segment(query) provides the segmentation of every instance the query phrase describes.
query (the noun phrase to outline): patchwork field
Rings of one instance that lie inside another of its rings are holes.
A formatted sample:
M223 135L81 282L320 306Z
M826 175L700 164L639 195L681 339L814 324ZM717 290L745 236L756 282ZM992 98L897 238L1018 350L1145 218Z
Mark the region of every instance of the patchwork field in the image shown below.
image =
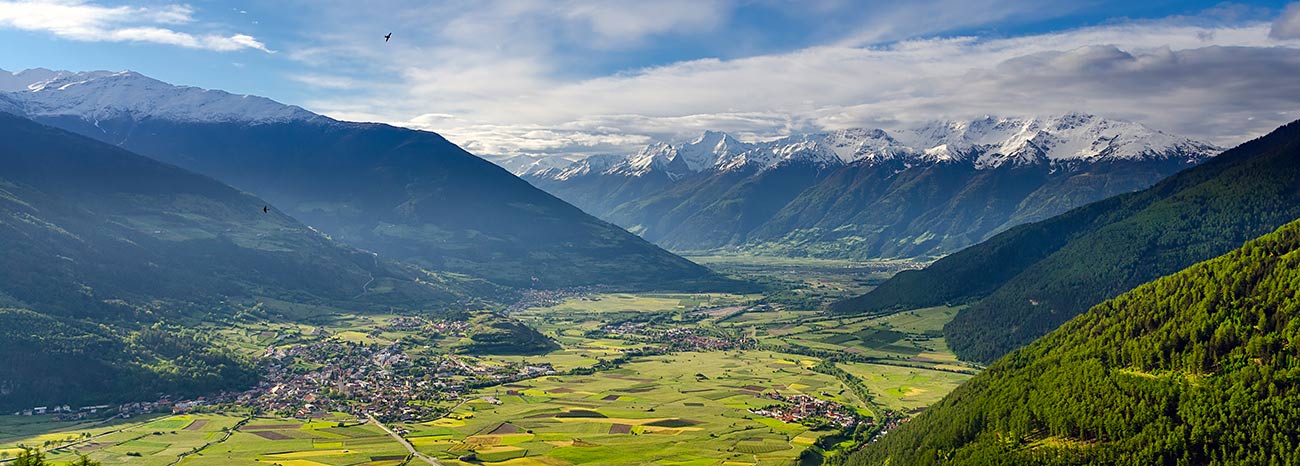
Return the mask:
M299 420L275 419L257 419L243 426L226 441L187 458L181 465L259 465L277 464L284 466L339 466L352 465L385 466L401 464L408 454L404 447L374 425L362 425L357 422L332 420L307 422Z
M914 412L934 404L962 383L973 376L969 374L927 369L879 364L859 363L837 363L838 366L861 380L875 396L874 403L903 412Z
M774 402L759 396L763 393L807 394L853 406L862 404L837 379L808 369L820 361L806 357L761 351L688 353L647 358L617 369L586 376L551 376L490 389L456 409L449 417L428 423L407 425L412 443L423 452L446 459L445 464L459 464L459 459L490 464L716 464L721 460L742 464L789 464L818 437L830 432L810 432L806 427L751 414L747 409L771 406Z
M978 370L977 366L958 362L943 338L942 327L955 316L959 308L947 307L936 307L874 317L849 317L810 315L802 312L765 312L752 316L743 314L717 324L729 328L741 329L763 342L777 346L792 345L826 351L842 351L870 358L894 360L900 363L951 370L966 371Z
M116 424L88 429L70 425L50 433L22 438L8 437L0 447L0 451L15 453L18 444L39 446L48 439L75 436L79 439L71 445L47 451L49 459L57 463L72 461L81 453L106 465L128 464L132 465L163 466L174 464L189 465L230 465L333 466L356 465L384 466L399 464L406 458L406 449L377 427L352 421L329 420L312 422L282 419L255 419L247 421L242 417L196 414L177 416L161 416L142 423ZM11 429L22 421L19 416L5 416L0 423Z

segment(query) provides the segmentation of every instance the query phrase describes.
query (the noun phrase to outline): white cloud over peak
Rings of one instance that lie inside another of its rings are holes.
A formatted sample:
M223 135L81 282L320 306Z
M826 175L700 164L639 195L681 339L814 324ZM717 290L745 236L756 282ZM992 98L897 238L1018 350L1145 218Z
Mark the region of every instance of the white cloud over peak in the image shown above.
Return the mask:
M165 5L154 7L108 6L78 0L20 0L16 1L0 1L0 28L6 28L49 33L65 39L89 42L137 42L161 44L223 52L250 49L274 53L255 37L244 34L223 35L217 34L195 34L178 31L174 27L195 23L194 10L186 5Z
M912 2L821 0L790 2L778 0L487 0L467 2L390 1L382 8L347 0L286 0L275 39L284 51L277 75L294 83L288 100L336 118L385 122L436 131L479 155L556 155L568 157L633 150L650 140L686 140L705 130L723 130L747 139L768 139L802 131L895 125L926 120L1001 115L1044 115L1078 111L1143 122L1157 128L1225 145L1235 144L1300 116L1300 39L1291 32L1300 10L1294 5L1281 14L1265 8L1222 6L1196 15L1137 20L1114 17L1094 24L1066 18L1062 24L1092 24L1044 31L1043 25L1096 2L984 0L919 0ZM85 2L25 1L44 9L14 13L14 1L0 0L0 26L44 31L75 40L143 41L214 50L267 49L258 39L244 35L201 36L180 30L200 30L194 9L184 6L118 7Z
M1300 39L1300 2L1289 4L1273 24L1270 32L1270 36L1275 39L1283 40L1292 39Z
M482 155L549 154L570 156L629 150L652 139L683 140L710 129L727 131L758 140L800 131L878 126L942 118L964 118L992 114L1040 115L1080 111L1140 121L1155 127L1230 146L1300 116L1300 50L1295 42L1274 40L1267 21L1208 26L1181 20L1113 24L1035 35L1003 38L947 37L912 39L881 46L827 45L735 59L699 59L581 79L566 78L548 66L547 56L524 56L459 49L434 61L403 54L399 80L355 94L322 98L307 105L335 117L364 113L372 119L436 131Z

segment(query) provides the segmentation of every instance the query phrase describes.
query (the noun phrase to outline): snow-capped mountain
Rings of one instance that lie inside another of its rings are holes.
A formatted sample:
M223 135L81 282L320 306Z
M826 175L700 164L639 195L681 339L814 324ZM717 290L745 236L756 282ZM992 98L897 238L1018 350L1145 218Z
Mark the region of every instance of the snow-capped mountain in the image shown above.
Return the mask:
M150 118L189 122L237 122L254 124L296 121L333 121L296 106L286 105L267 98L185 86L177 86L130 71L115 72L105 71L74 72L33 69L17 72L0 71L0 91L25 115L35 117L70 116L93 122L124 116L136 119Z
M506 157L487 159L517 176L522 174L541 171L546 169L567 167L573 162L569 160L561 157L519 155Z
M675 149L691 171L700 171L717 165L720 160L729 159L754 149L754 145L742 142L727 134L714 131L708 131L693 141L680 145Z
M619 160L602 155L601 173L640 177L656 167L682 169L673 161L680 160L690 172L727 171L748 168L767 169L793 161L804 161L823 166L900 161L910 164L968 162L978 169L996 168L1005 164L1024 165L1112 160L1157 160L1171 158L1195 161L1222 150L1213 145L1155 130L1139 123L1108 119L1083 113L1071 113L1047 118L1002 118L988 117L967 121L938 121L892 129L850 129L794 135L767 142L746 143L724 133L709 131L692 141L676 145L657 142ZM567 179L578 171L539 169L519 173L537 177L549 175L556 179ZM588 163L583 174L593 168Z
M628 232L597 219L469 153L436 134L379 124L338 121L265 98L170 84L133 72L72 72L38 69L14 73L0 71L0 110L101 141L208 176L264 198L274 206L338 240L391 258L412 262L430 270L459 272L507 285L538 286L615 285L620 287L660 289L670 283L717 277L710 270L665 251Z
M1078 113L1043 118L991 117L957 121L939 121L887 129L848 129L792 135L771 141L745 142L720 132L708 132L689 142L677 144L654 143L631 155L599 155L564 166L524 172L520 175L536 185L595 214L669 248L685 250L740 248L789 254L863 258L938 255L962 248L1017 224L1040 219L1116 194L1141 189L1175 172L1219 153L1219 147L1155 130L1141 124Z

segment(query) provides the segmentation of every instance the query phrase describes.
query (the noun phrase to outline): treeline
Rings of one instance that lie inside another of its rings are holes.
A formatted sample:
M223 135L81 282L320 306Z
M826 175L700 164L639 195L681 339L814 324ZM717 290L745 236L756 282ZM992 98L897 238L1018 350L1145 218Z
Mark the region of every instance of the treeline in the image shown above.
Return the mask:
M1153 282L1101 304L1034 343L1004 357L923 414L855 455L850 464L930 465L949 464L1291 465L1300 463L1300 235L1299 220L1226 255Z

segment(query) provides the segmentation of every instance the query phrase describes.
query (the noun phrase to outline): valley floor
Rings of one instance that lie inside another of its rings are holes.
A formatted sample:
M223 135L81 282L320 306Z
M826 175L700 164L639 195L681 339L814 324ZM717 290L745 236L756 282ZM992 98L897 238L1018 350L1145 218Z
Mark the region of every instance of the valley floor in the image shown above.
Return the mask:
M860 293L904 265L723 257L710 260L713 267L767 282L774 291L764 295L562 292L539 293L504 315L477 313L460 320L426 316L334 314L324 318L234 321L209 325L210 332L233 348L262 362L268 381L250 392L211 398L177 411L184 414L116 419L99 424L89 420L57 422L49 416L0 416L0 461L17 453L19 445L40 447L62 462L83 453L105 464L278 464L282 466L397 465L409 460L406 448L368 419L372 413L422 453L443 464L523 465L528 464L800 464L846 453L852 446L878 437L944 396L980 368L957 361L943 341L941 329L958 309L928 308L882 316L831 316L817 309L828 300ZM507 327L519 322L556 343L518 354L492 354L475 337Z

